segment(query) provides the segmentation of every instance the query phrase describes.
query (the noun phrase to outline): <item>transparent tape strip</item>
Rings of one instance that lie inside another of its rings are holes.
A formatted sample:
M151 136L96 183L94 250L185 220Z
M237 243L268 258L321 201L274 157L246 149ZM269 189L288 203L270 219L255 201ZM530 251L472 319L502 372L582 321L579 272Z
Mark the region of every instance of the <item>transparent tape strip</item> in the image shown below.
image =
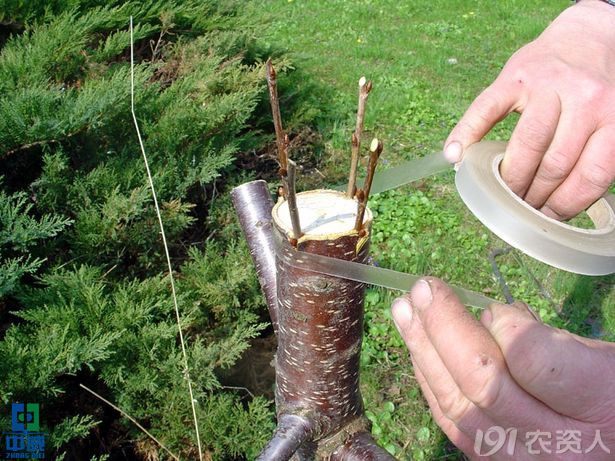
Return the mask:
M489 229L507 243L539 261L570 272L589 275L606 275L615 273L615 196L608 193L586 210L596 229L580 229L552 219L534 209L510 191L499 175L499 163L506 149L506 143L497 141L481 141L465 149L463 160L456 168L455 182L458 193L471 212ZM396 166L376 174L372 187L372 193L380 193L447 170L452 169L441 151ZM346 188L338 185L337 189Z
M394 189L413 182L448 170L452 170L452 166L445 158L443 152L437 152L426 156L401 163L391 168L376 173L370 191L371 195ZM334 190L346 190L347 184L335 186Z
M293 267L308 271L351 280L363 283L404 292L408 292L414 283L422 277L414 275L373 266L300 251L293 247L275 231L274 233L274 245L277 257L285 263ZM500 302L476 292L455 286L450 286L464 305L485 309L492 303Z

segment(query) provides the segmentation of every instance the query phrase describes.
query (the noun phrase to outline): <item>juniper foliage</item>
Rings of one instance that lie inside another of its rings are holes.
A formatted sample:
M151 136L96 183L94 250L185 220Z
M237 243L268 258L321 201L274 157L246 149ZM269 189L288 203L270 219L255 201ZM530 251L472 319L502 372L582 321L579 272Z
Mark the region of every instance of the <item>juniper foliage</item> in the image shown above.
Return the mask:
M0 21L11 34L0 46L0 156L3 160L0 199L0 375L1 425L7 421L6 405L18 401L39 402L52 456L61 459L105 458L105 451L95 443L110 410L77 387L80 382L88 383L142 423L170 449L188 459L196 457L194 432L176 325L157 224L130 113L128 17L134 15L136 48L136 109L144 136L175 266L183 328L187 339L189 359L203 441L209 459L253 459L272 429L272 406L266 399L223 388L218 377L220 370L231 367L263 328L263 301L236 226L229 220L226 201L211 198L239 173L233 165L238 154L263 145L263 134L251 128L261 126L259 105L264 98L259 45L252 39L254 25L241 12L240 3L209 0L125 2L116 1L58 0L43 3L4 0ZM132 447L139 456L164 456L131 422L121 420L126 439L111 441L121 445L136 440Z

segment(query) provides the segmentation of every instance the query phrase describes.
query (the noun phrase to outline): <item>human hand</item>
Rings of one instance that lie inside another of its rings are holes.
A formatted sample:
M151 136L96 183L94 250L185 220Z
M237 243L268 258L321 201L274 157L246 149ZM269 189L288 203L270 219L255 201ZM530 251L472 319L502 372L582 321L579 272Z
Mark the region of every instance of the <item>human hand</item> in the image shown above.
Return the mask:
M521 116L513 132L501 166L502 178L516 194L548 216L559 220L571 218L589 206L605 193L615 178L615 8L599 0L585 0L562 12L536 40L517 51L509 60L496 80L476 98L451 133L445 143L445 156L452 162L458 162L462 157L463 149L483 138L494 125L512 112L520 112Z
M447 285L438 279L428 278L418 282L409 294L393 302L392 313L397 327L411 353L415 374L435 420L453 443L472 459L509 460L612 460L615 456L615 344L587 339L545 325L537 320L526 305L519 303L508 305L495 304L483 312L480 322L467 311ZM592 448L598 436L602 442Z

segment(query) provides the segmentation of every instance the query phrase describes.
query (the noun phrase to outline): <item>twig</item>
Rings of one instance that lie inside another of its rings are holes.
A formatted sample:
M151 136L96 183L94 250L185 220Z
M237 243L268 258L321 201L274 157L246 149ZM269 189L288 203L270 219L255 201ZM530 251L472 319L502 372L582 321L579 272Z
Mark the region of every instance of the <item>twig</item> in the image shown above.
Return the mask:
M134 49L133 26L133 19L131 15L130 19L131 75L130 85L131 95L131 112L149 183L163 243L167 264L168 273L179 335L184 365L184 372L188 387L193 416L197 444L199 455L199 460L203 461L203 456L199 432L195 401L189 371L187 352L183 335L174 280L170 256L161 213L148 160L136 115L135 108L134 73Z
M280 166L280 175L284 177L288 168L287 163L287 155L288 139L285 135L283 130L278 97L277 88L277 75L270 58L266 61L267 80L270 100L276 137L276 142L278 153L278 158Z
M363 188L360 192L358 199L358 210L355 225L355 229L358 233L362 229L364 215L369 196L370 191L376 168L379 157L381 155L383 148L383 143L375 137L370 144L370 158L369 160L367 176L365 180Z
M118 265L116 264L109 269L101 276L102 279L106 278L106 276L110 274L113 270L117 268Z
M493 249L490 253L488 257L495 277L499 284L502 290L506 303L511 304L515 302L514 298L511 293L510 289L504 277L499 269L496 259L498 256L507 254L511 251L512 247L507 247L505 248L499 248Z
M47 144L56 144L75 136L89 127L85 126L72 132L65 134L62 139L44 139L32 142L18 146L8 151L4 152L1 156L3 158L7 157L18 152L29 149L34 147L41 146Z
M372 81L366 81L366 77L361 77L359 81L359 94L357 116L355 130L352 135L351 140L351 162L347 192L348 197L353 198L356 190L356 181L359 156L361 141L361 137L363 129L365 112L365 106L368 95L372 88Z
M540 282L536 276L520 257L517 252L512 252L513 256L516 260L519 265L524 268L524 269L533 282L539 290L542 296L548 301L551 306L557 313L561 315L562 311L562 305L556 303L545 286Z
M288 158L288 168L286 177L283 179L287 193L288 206L294 237L295 239L299 239L303 234L301 230L300 220L297 203L296 194L296 163Z
M234 390L242 390L246 392L250 397L254 399L255 397L254 395L248 388L239 386L222 386L219 388L223 389Z
M180 461L180 458L172 452L154 436L146 429L134 418L118 407L94 391L90 389L84 385L80 383L79 386L93 395L117 411L132 422L141 430L151 439L170 455L174 460Z

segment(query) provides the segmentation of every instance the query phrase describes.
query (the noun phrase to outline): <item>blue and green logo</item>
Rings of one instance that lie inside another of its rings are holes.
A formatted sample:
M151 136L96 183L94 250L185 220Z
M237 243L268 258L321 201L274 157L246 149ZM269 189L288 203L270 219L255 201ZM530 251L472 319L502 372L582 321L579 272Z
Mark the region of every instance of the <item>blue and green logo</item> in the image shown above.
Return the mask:
M5 452L4 454L6 459L43 459L45 456L45 433L40 432L39 411L39 403L13 403L11 411L11 432L4 432L5 446Z

